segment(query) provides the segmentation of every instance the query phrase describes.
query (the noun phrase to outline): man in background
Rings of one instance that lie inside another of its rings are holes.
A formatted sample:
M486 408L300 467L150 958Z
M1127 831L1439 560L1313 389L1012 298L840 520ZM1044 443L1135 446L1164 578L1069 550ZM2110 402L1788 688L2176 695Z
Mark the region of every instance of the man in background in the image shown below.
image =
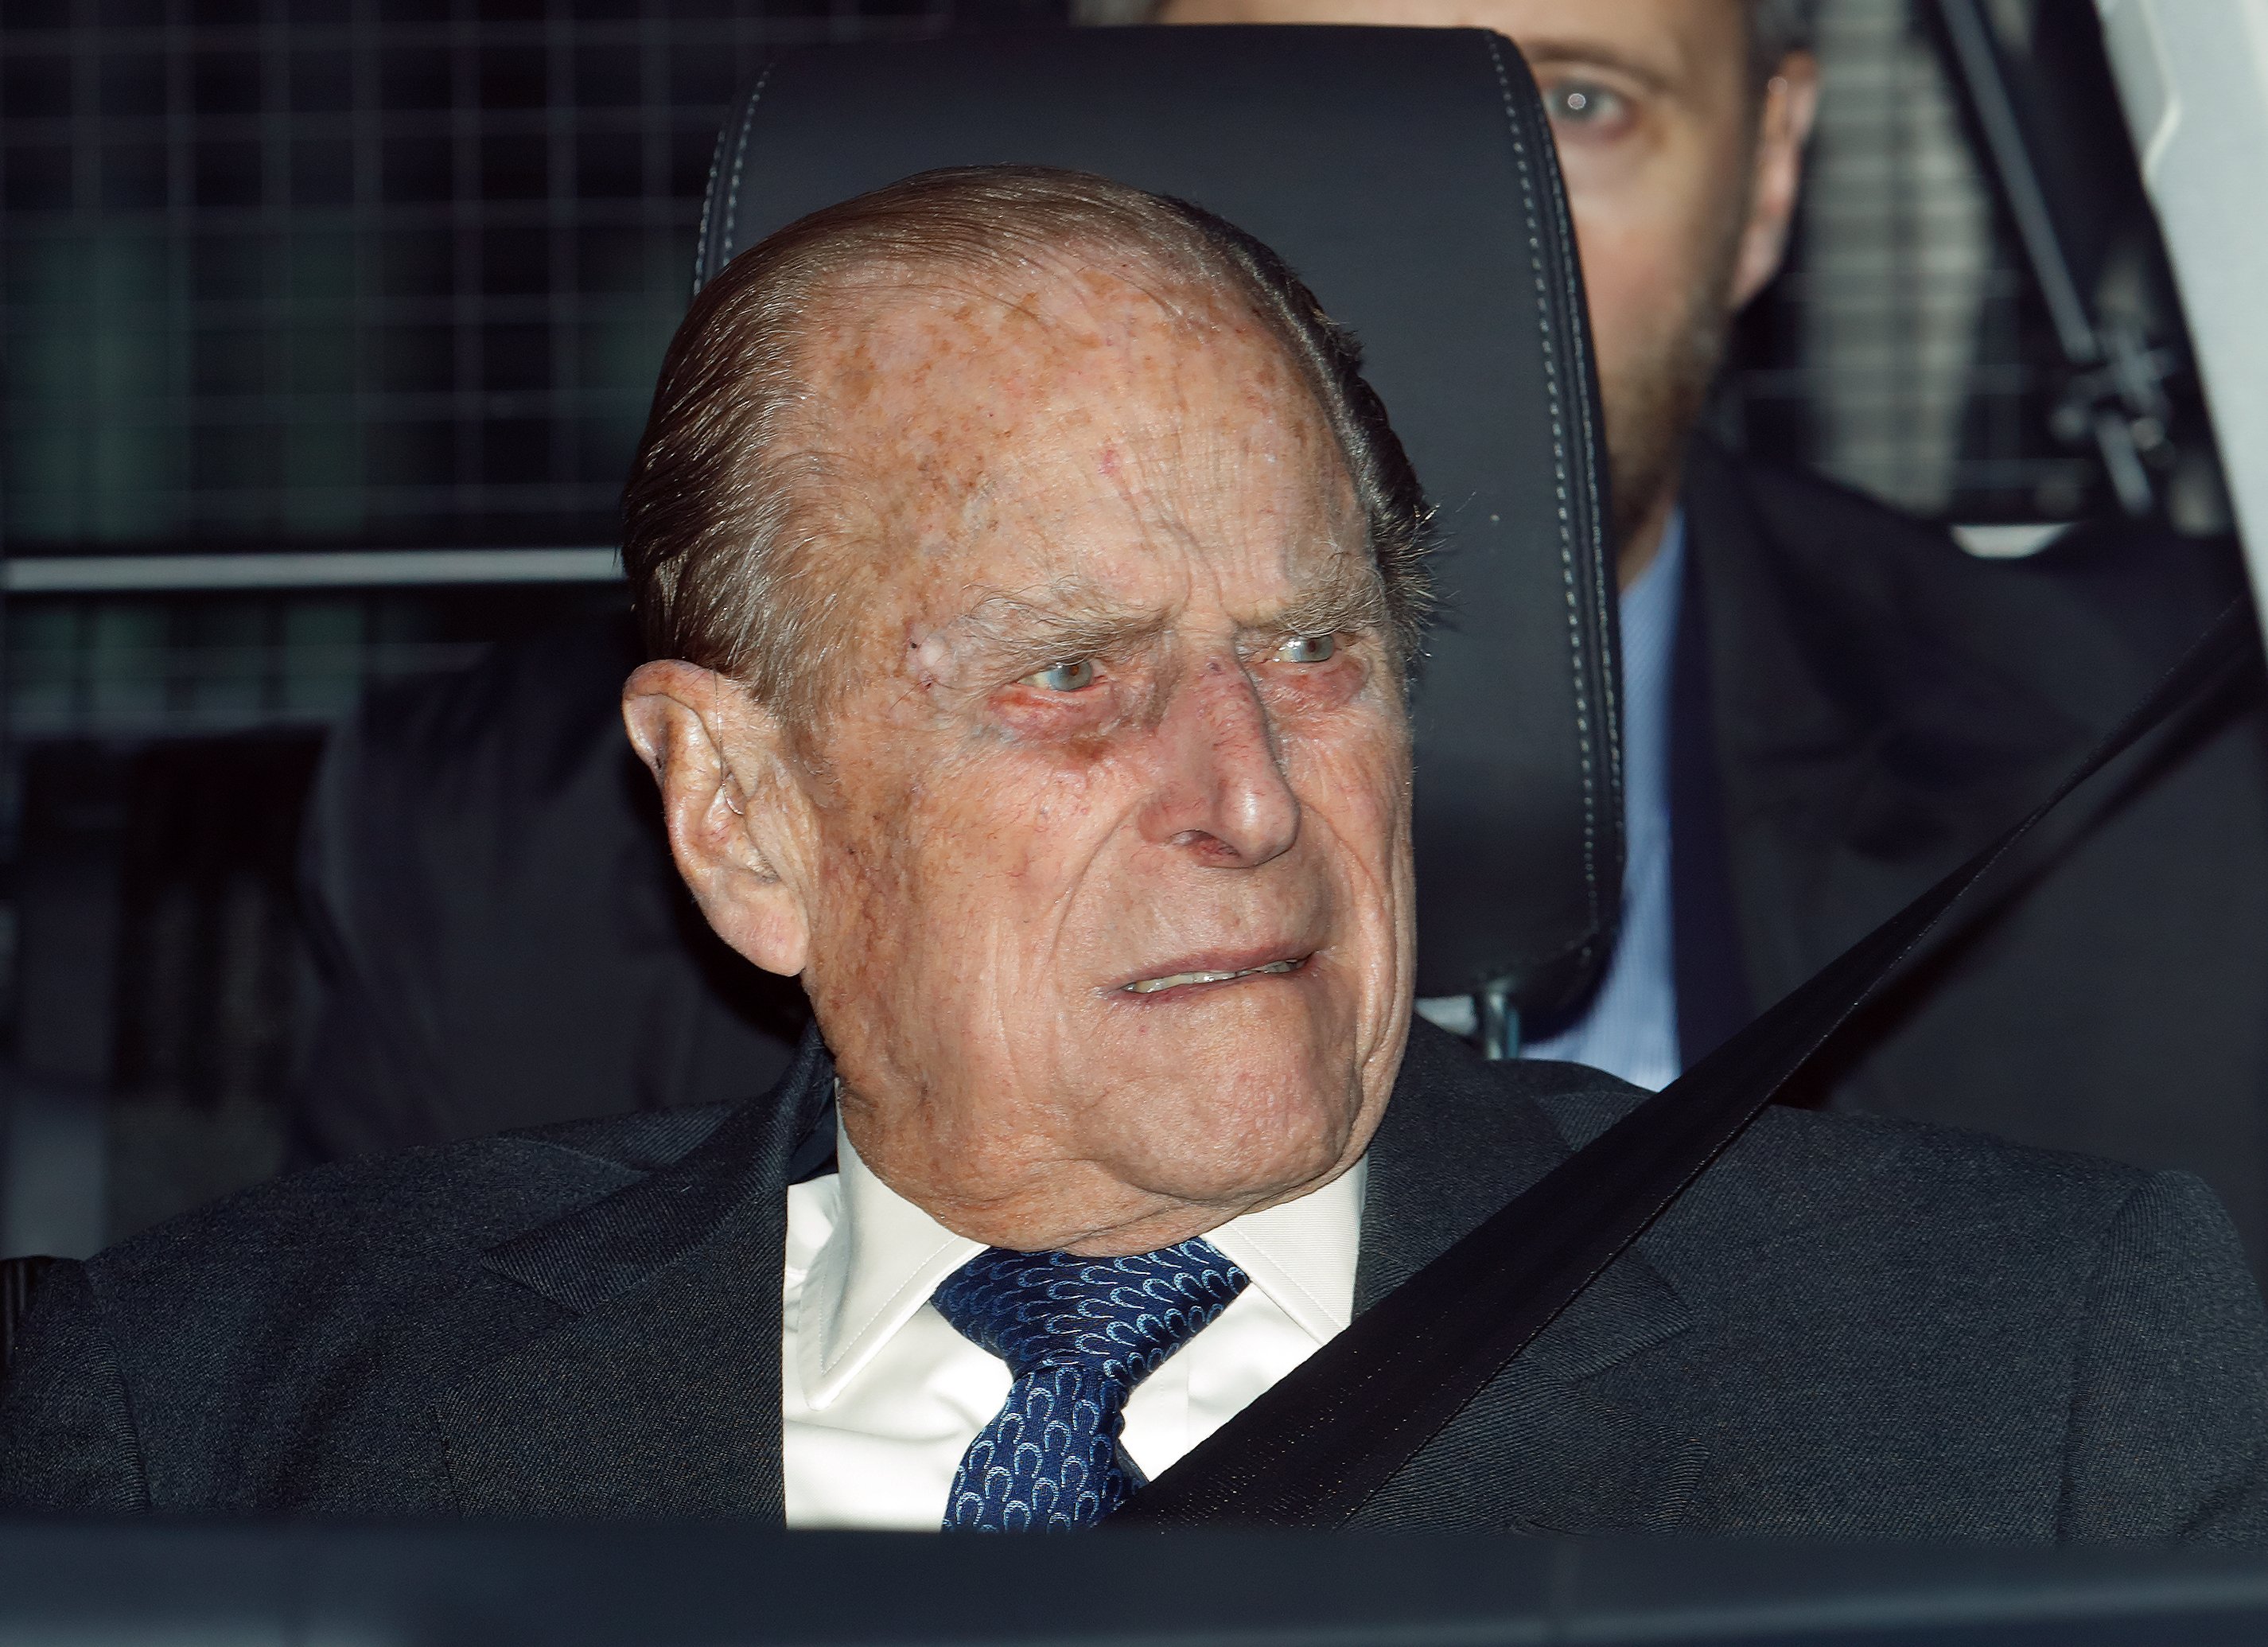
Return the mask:
M1580 244L1609 448L1625 676L1626 874L1623 935L1600 987L1570 1023L1528 1027L1524 1052L1593 1065L1656 1089L1752 1014L1724 932L1705 932L1690 909L1674 920L1669 739L1674 642L1686 587L1687 522L1680 500L1689 447L1737 314L1777 275L1785 253L1819 89L1806 4L1777 0L1180 0L1113 7L1105 0L1094 15L1172 24L1396 25L1491 28L1516 41L1544 96ZM1429 1002L1429 1012L1452 1028L1469 1023L1468 1002Z
M1597 993L1566 1023L1528 1025L1525 1052L1589 1063L1658 1087L2032 805L2241 586L2233 561L2176 542L2140 546L2081 534L2024 564L1978 563L1933 528L1817 480L1728 454L1694 432L1734 317L1775 275L1785 248L1818 87L1804 5L1787 0L1174 0L1105 7L1118 21L1426 24L1496 27L1518 42L1546 93L1582 251L1608 419L1622 581L1629 856L1622 938ZM798 1002L733 966L690 919L610 710L634 654L594 631L578 645L507 650L470 676L378 703L328 767L310 865L335 991L302 1112L312 1155L460 1137L637 1101L652 1106L743 1096L777 1068ZM2042 844L2021 894L1979 909L1874 1011L1811 1096L2204 1175L2228 1205L2259 1266L2268 1244L2268 764L2251 705L2227 705L2139 754L2098 808Z

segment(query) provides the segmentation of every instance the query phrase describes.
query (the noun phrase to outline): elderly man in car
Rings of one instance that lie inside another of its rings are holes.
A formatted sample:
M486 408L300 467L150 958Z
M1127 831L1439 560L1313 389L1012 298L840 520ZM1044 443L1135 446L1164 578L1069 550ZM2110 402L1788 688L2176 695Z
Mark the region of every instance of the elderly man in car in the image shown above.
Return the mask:
M926 174L805 219L738 259L696 301L670 353L630 492L626 558L656 656L625 689L630 734L659 779L676 860L711 923L741 954L808 990L818 1027L783 1086L740 1110L640 1115L328 1169L255 1190L48 1279L0 1413L0 1495L17 1510L613 1516L734 1514L799 1525L1017 1530L1095 1523L1334 1337L1349 1320L1626 1109L1633 1089L1572 1065L1488 1063L1411 1016L1410 760L1403 691L1423 600L1420 492L1347 342L1265 248L1189 207L1076 174L984 168ZM2224 1219L2197 1183L1898 1123L1775 1112L1368 1504L1365 1519L1434 1525L2044 1542L2260 1537L2268 1334Z

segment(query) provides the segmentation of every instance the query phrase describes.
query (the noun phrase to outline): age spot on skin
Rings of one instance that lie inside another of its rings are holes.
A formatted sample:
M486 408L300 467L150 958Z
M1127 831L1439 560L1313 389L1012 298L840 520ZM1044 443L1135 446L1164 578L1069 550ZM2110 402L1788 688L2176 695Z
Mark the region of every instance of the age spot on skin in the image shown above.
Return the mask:
M908 641L917 683L923 691L933 690L944 676L950 660L950 647L940 632L933 632L924 637L917 637L909 632Z
M1083 734L1066 740L1061 746L1068 764L1075 769L1086 770L1101 764L1111 754L1111 742L1106 735Z

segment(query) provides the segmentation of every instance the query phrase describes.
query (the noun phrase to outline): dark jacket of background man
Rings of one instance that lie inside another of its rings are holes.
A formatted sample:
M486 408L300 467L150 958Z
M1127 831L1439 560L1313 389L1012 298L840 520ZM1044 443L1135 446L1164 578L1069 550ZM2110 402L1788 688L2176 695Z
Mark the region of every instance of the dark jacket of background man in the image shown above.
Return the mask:
M1360 1513L1367 1525L1980 1541L2257 1540L2268 1536L2268 1329L2224 1219L2196 1183L1896 1122L1775 1111ZM761 1103L581 1124L300 1174L167 1225L47 1280L0 1408L0 1504L15 1510L781 1518L781 1289L789 1164L798 1141L831 1126L832 1069L815 1038L780 1090ZM1626 1109L1633 1089L1573 1065L1490 1063L1420 1022L1370 1156L1355 1302L1359 1312Z
M808 1016L799 986L759 971L730 950L699 916L669 855L652 779L630 750L619 709L622 681L643 660L627 613L502 647L466 674L379 691L334 738L317 779L305 829L301 908L327 992L297 1102L298 1154L313 1161L475 1136L512 1126L748 1097L778 1078Z
M1691 555L1672 758L1678 791L1673 853L1680 1016L1688 1061L1799 983L2042 799L2246 585L2233 544L2085 528L2027 561L1980 561L1938 530L1818 481L1701 448L1683 491ZM2227 1204L2258 1270L2268 1270L2268 719L2256 674L2098 779L2018 864L2003 868L1808 1082L1809 1100L1985 1130L2021 1141L2198 1172Z

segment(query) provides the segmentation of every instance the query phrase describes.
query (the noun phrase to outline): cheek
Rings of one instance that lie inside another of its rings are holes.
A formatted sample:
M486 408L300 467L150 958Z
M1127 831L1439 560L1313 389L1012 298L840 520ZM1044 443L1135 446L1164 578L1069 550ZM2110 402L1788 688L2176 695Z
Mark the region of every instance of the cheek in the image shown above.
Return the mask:
M1264 663L1257 668L1256 677L1270 718L1283 735L1329 737L1340 734L1351 717L1366 714L1373 706L1367 699L1376 666L1371 660L1349 649L1322 664Z
M1715 276L1740 200L1738 170L1728 180L1691 162L1706 155L1664 152L1606 187L1572 189L1570 200L1602 374L1615 377L1631 363L1658 352L1662 339L1683 332L1690 323L1690 309L1700 286Z
M1075 898L1083 875L1123 809L1114 805L1124 778L1101 742L1071 738L1034 751L986 735L930 761L872 775L845 796L821 897L842 899L847 919L839 924L844 942L870 943L876 954L896 952L902 963L950 979L955 986L974 984L982 967L1015 966L1018 954L1031 952L1051 916Z
M1391 896L1395 877L1395 868L1406 847L1410 812L1410 756L1408 742L1397 721L1382 724L1375 720L1355 727L1341 726L1334 737L1300 739L1286 744L1287 766L1304 808L1322 826L1344 856L1349 874L1375 896Z
M1674 293L1681 302L1690 281L1681 277L1687 258L1675 225L1660 220L1631 223L1620 217L1578 214L1576 220L1587 298L1602 378L1618 380L1634 362L1654 354L1658 336L1679 324L1675 315L1665 314L1666 299Z

